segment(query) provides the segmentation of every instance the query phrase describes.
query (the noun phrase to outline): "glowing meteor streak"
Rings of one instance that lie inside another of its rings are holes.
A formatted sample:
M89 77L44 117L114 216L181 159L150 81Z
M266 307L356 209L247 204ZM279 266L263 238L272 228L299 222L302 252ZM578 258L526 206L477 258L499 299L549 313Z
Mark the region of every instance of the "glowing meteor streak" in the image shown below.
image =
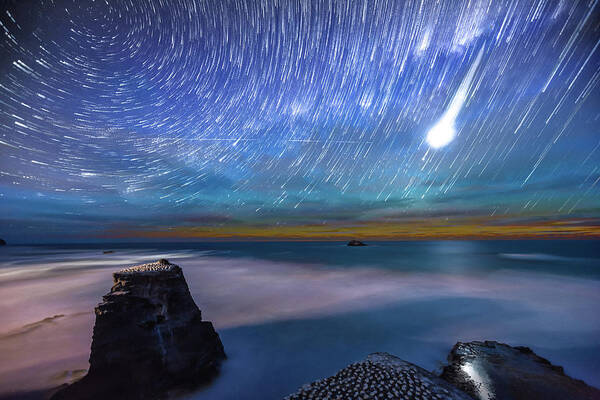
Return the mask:
M453 140L456 134L455 121L465 102L476 71L480 63L484 50L482 46L475 60L471 66L445 112L433 127L431 127L427 135L426 139L429 145L434 148L440 148L445 146Z

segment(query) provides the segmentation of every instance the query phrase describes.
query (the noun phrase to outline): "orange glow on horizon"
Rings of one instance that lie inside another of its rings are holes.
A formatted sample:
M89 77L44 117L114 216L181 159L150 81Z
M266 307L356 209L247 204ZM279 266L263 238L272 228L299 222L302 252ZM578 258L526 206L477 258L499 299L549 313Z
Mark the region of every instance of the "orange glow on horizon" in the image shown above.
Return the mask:
M354 238L390 240L431 239L454 239L565 238L581 238L596 239L600 238L600 221L579 219L575 221L563 220L521 223L517 222L509 223L500 218L487 217L454 220L436 219L413 220L402 222L368 222L339 224L275 225L245 225L241 224L186 227L153 227L148 229L120 228L107 232L106 237L115 238L175 238L188 239L193 238L277 240L343 240Z

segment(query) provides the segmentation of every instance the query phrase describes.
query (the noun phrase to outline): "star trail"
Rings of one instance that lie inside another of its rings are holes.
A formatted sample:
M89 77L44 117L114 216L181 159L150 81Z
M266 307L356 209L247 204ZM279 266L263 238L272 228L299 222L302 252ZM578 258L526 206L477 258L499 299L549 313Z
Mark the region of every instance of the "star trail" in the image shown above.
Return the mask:
M18 241L124 237L339 237L357 234L367 237L538 235L600 235L600 1L498 0L445 1L129 0L44 0L27 2L3 1L0 13L0 191L2 235Z

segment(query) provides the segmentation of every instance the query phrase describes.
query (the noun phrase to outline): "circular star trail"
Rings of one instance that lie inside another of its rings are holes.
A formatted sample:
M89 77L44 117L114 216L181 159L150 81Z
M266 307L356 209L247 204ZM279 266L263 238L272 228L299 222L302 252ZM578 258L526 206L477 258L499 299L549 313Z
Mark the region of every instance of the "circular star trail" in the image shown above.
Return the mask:
M25 235L42 227L52 233L101 231L122 225L175 227L224 224L253 225L353 223L419 216L451 217L459 215L516 218L542 218L561 216L586 219L598 217L600 166L600 48L600 6L597 1L496 0L454 1L281 1L161 0L84 1L44 0L35 4L6 0L0 10L0 198L4 209L3 224Z

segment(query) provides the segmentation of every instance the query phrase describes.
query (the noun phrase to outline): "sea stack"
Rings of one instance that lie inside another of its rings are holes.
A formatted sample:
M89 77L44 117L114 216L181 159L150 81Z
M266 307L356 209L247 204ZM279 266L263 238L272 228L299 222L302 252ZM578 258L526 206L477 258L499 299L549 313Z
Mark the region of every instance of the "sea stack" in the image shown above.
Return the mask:
M516 400L559 400L564 399L577 400L600 399L600 390L590 387L583 382L565 375L562 367L553 365L547 360L537 355L530 349L526 347L514 347L493 341L476 341L467 343L458 342L453 348L448 358L449 365L444 368L441 377L471 395L476 399L495 400L509 399Z
M367 246L366 244L358 240L350 240L347 244L347 246Z
M225 357L223 346L211 322L202 321L201 312L192 298L180 267L163 259L156 262L127 268L113 274L114 285L95 309L96 318L91 349L89 371L82 379L58 391L52 399L153 399L166 397L170 392L190 389L212 378L218 370L221 362Z
M415 365L387 353L372 353L366 360L351 364L333 376L305 385L295 393L285 398L287 400L296 400L309 399L314 400L337 399L402 399L425 400L433 399L440 400L473 400L470 396L429 372Z
M0 246L2 246L6 245L6 242L2 239L0 239Z

